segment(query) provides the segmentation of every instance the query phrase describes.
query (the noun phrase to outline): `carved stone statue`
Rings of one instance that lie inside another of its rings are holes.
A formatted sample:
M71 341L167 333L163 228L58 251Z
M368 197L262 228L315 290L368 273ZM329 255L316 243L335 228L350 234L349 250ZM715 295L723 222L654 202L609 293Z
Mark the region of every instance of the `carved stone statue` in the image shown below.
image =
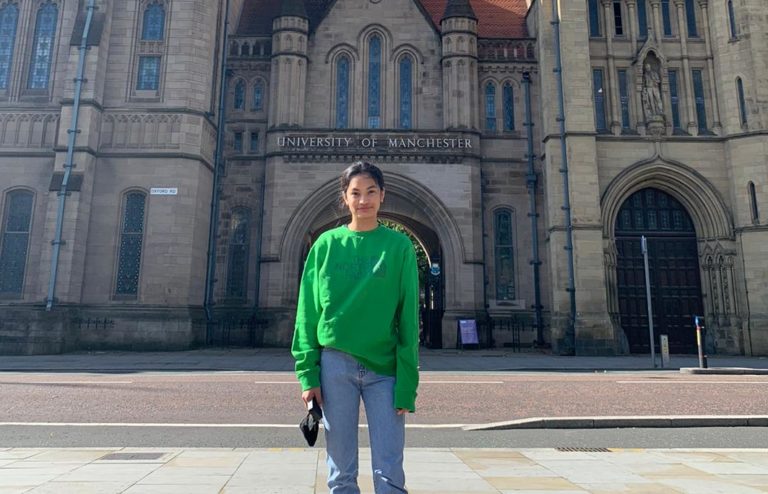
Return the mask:
M652 67L650 63L646 63L644 67L642 97L644 111L647 122L658 116L663 115L663 103L661 95L661 81L658 71Z

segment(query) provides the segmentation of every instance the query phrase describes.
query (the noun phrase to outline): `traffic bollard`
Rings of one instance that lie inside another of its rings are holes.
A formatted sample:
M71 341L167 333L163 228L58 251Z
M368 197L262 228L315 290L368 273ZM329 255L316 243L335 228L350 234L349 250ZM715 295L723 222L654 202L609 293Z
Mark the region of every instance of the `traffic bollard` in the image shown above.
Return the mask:
M702 318L699 316L695 316L694 319L696 330L696 337L698 350L699 364L699 368L708 368L706 352L704 350L704 344L703 340L704 334L704 326Z

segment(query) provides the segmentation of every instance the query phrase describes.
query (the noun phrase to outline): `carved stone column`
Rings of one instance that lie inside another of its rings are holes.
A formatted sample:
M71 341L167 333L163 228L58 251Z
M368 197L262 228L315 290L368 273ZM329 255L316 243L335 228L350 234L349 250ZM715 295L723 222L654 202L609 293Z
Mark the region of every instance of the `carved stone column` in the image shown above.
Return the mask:
M720 121L717 86L715 79L714 63L710 33L708 7L708 0L697 0L702 11L702 17L704 28L704 37L706 46L707 66L709 77L709 86L711 97L713 118L713 126L712 130L719 135L722 131L722 126Z
M674 0L677 13L678 27L678 33L680 41L683 69L683 80L686 91L685 98L686 103L688 120L687 125L687 131L692 135L697 135L698 131L698 125L696 120L695 107L695 101L692 81L692 77L687 49L687 39L685 25L685 21L684 0Z
M663 34L662 27L660 10L660 6L661 0L649 0L651 5L652 11L652 18L654 34L654 39L658 45L661 41L661 38Z
M637 41L638 37L639 25L635 23L639 20L636 14L636 0L626 0L627 4L628 12L628 25L629 29L631 46L634 54L637 52Z
M609 113L610 117L610 122L609 124L611 132L615 135L621 134L621 125L618 113L618 100L616 78L615 60L612 41L615 31L615 26L608 21L613 18L611 14L611 9L613 5L613 0L602 0L606 22L606 35L608 67L606 77L606 84L609 94L608 100L610 109Z

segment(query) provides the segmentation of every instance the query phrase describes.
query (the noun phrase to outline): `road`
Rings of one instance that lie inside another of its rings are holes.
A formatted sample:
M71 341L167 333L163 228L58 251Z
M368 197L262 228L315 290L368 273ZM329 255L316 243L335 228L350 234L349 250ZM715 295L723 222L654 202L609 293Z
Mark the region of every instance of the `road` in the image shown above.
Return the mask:
M768 447L768 428L745 428L558 430L471 432L461 430L460 426L534 417L682 415L767 415L768 407L768 376L733 376L689 375L668 371L591 373L495 372L470 373L422 372L417 414L408 416L408 444L412 447ZM0 373L0 447L140 446L211 447L301 447L296 425L302 416L298 385L290 372L241 372L33 373ZM365 445L365 429L361 430L361 445Z

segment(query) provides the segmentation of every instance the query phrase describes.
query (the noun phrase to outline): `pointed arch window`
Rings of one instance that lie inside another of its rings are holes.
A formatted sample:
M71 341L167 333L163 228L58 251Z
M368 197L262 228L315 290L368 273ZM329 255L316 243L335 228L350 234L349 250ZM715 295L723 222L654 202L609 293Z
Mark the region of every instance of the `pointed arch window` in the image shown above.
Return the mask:
M118 296L137 297L144 232L146 201L146 194L138 190L125 194L123 204L123 213L120 236L117 277L115 285L115 294Z
M343 129L348 128L349 124L349 84L350 62L349 58L345 54L337 60L336 75L336 128Z
M9 193L6 197L2 227L2 237L0 237L0 295L16 297L20 297L23 291L24 276L28 249L34 197L32 193L24 190L17 190Z
M253 92L253 96L252 109L255 111L263 111L264 89L264 83L262 80L258 80L255 84Z
M9 3L0 10L0 89L7 89L13 59L19 12L17 4L13 3Z
M499 209L494 214L494 237L495 259L496 300L515 300L514 254L513 241L513 231L512 212L507 209Z
M233 105L235 110L243 110L245 107L245 83L243 80L239 80L236 84L234 92L234 100Z
M380 35L375 35L370 38L369 43L368 100L368 127L373 129L380 128L381 124L381 77L382 41Z
M159 2L155 2L148 5L144 12L142 34L141 39L145 41L160 41L164 39L165 15L165 10L163 5Z
M250 245L250 237L251 215L250 210L246 208L238 208L232 211L232 220L230 232L228 268L226 293L227 297L238 298L246 298L248 271L248 260Z
M34 35L34 39L29 73L28 86L29 89L48 89L50 74L58 14L58 6L52 2L47 2L41 6L37 13Z
M590 37L601 37L600 20L600 16L599 11L598 0L588 0L589 20L589 25Z
M669 37L673 36L671 15L670 0L661 0L662 21L663 27L663 32L665 37Z
M740 121L741 125L743 126L747 125L747 112L745 96L743 84L742 80L740 77L736 79L737 87L737 93L739 105Z
M689 37L698 37L698 31L696 17L696 13L694 4L694 0L685 0L685 7L687 24L688 34Z
M638 39L645 40L648 34L648 28L647 7L646 0L638 0L637 3L638 27Z
M495 132L497 128L496 125L496 89L493 82L488 82L485 87L485 103L486 123L485 127L487 131L491 131Z
M733 3L733 0L727 0L727 11L729 24L730 34L731 39L737 38L738 34Z
M413 62L411 57L406 55L402 57L399 64L400 86L400 98L399 119L400 127L404 129L411 129L413 124Z
M759 213L757 200L756 193L756 189L754 184L751 180L748 185L748 189L750 204L751 219L753 224L759 224Z
M514 98L513 87L508 81L503 88L503 113L504 131L515 131L514 106Z

